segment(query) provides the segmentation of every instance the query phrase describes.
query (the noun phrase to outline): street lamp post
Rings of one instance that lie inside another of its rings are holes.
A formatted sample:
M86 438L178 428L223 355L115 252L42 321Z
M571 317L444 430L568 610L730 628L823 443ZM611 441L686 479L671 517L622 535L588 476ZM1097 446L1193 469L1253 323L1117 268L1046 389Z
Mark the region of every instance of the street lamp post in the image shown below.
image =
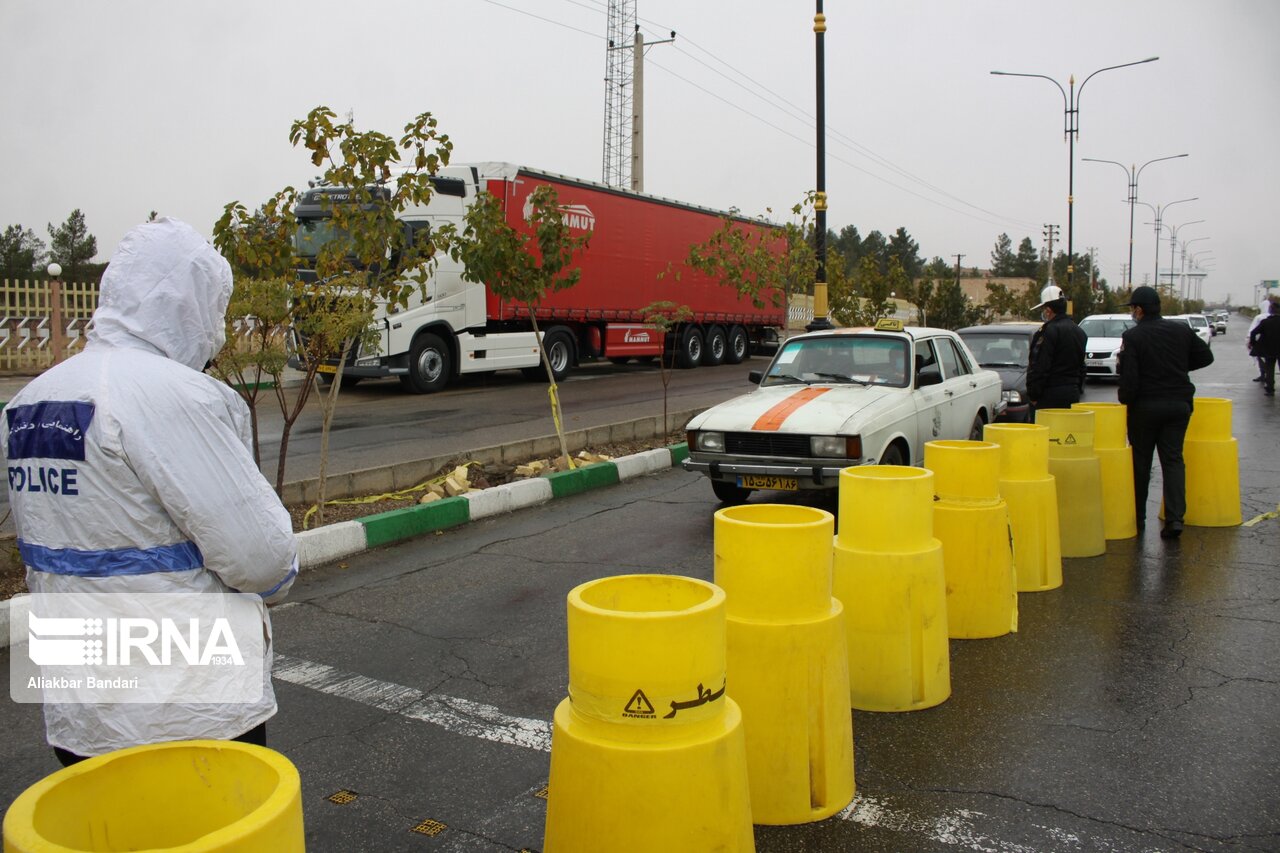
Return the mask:
M1202 236L1183 241L1180 256L1180 280L1185 292L1186 286L1185 275L1187 252L1187 248L1190 244L1200 240L1211 239L1207 236Z
M1177 236L1180 229L1188 225L1203 223L1206 220L1192 220L1176 226L1164 224L1170 231L1170 252L1171 254L1169 276L1170 274L1170 292L1173 292L1174 280L1174 274L1173 269L1176 245L1177 245ZM1180 285L1179 291L1180 297L1186 299L1186 294Z
M814 202L815 214L815 242L816 270L814 290L814 318L805 330L812 331L832 328L827 316L828 310L826 271L826 224L827 202L825 190L825 123L824 36L826 29L826 20L823 11L823 0L816 0L816 10L813 23L815 38L816 82L816 130L817 136L816 189Z
M1082 158L1082 162L1092 162L1109 163L1119 166L1127 174L1129 186L1129 196L1128 201L1130 209L1128 269L1128 289L1132 291L1133 279L1134 224L1135 220L1134 213L1140 175L1145 168L1153 163L1168 160L1182 158L1190 155L1183 153L1149 160L1140 167L1133 165L1126 167L1118 161L1089 158Z
M1152 210L1155 217L1155 257L1153 281L1154 286L1159 290L1159 277L1158 270L1159 246L1163 212L1175 204L1198 200L1198 196L1185 199L1181 199L1162 205L1153 205L1139 200L1135 203L1142 204Z
M1078 115L1079 99L1087 82L1101 72L1157 61L1159 57L1151 57L1146 59L1098 69L1087 76L1076 91L1074 74L1069 77L1070 94L1053 78L1039 74L991 71L991 75L1004 76L1033 77L1048 80L1054 84L1062 94L1064 101L1064 132L1069 145L1068 231L1067 274L1068 292L1071 290L1074 269L1073 256L1073 191L1074 169L1074 142L1078 136L1079 124Z
M61 275L63 270L57 262L48 264L46 271L49 277L49 287L51 335L51 345L54 364L61 362L65 354L66 340L63 313L63 303Z

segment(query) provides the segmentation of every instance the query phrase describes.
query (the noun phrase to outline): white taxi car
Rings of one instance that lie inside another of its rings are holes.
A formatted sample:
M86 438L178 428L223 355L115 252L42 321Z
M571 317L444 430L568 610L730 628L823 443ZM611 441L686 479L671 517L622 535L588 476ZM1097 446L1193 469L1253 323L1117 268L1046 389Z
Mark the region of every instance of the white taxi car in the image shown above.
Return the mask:
M766 371L749 374L760 388L698 414L688 425L689 457L683 462L685 469L706 473L719 500L739 504L754 490L817 490L837 488L840 469L863 464L920 464L926 442L939 439L981 439L983 427L1003 411L1001 378L995 371L980 369L957 333L935 328L906 328L897 320L881 320L875 328L838 329L795 336L783 344Z

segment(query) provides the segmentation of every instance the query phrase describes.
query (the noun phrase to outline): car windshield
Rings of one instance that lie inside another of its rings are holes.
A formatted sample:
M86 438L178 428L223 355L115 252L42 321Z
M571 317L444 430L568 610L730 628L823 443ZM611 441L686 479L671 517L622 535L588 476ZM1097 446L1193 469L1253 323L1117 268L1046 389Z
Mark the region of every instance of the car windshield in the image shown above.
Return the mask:
M1108 338L1119 338L1125 330L1133 327L1136 323L1130 318L1121 318L1107 319L1096 317L1091 317L1083 320L1080 324L1080 329L1086 333L1087 337Z
M1028 363L1030 337L1022 334L977 333L960 335L973 354L981 367L1026 367Z
M784 344L761 382L762 386L799 383L808 384L839 384L884 385L902 387L907 386L907 341L896 337L865 335L835 335L826 337L792 339Z

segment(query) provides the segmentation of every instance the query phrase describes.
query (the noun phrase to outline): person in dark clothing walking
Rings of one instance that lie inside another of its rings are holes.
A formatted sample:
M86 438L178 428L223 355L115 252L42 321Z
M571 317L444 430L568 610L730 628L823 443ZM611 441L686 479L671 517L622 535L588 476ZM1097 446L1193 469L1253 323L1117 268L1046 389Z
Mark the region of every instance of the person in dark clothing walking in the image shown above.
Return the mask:
M1032 310L1041 310L1044 324L1033 336L1027 379L1027 393L1033 409L1052 408L1068 408L1080 400L1085 380L1085 355L1087 336L1068 315L1065 294L1060 287L1050 284L1041 291L1041 302Z
M1269 304L1269 315L1250 331L1249 342L1251 352L1262 360L1262 377L1264 392L1267 396L1275 396L1275 371L1277 360L1280 356L1280 303L1272 301Z
M1129 304L1137 324L1122 334L1118 398L1127 408L1127 433L1132 448L1137 525L1140 531L1145 527L1145 514L1153 451L1158 453L1163 477L1165 524L1161 532L1161 538L1175 538L1181 535L1186 508L1183 443L1192 412L1195 388L1187 373L1210 365L1214 359L1211 349L1187 324L1164 319L1160 315L1160 299L1156 290L1146 285L1134 289Z

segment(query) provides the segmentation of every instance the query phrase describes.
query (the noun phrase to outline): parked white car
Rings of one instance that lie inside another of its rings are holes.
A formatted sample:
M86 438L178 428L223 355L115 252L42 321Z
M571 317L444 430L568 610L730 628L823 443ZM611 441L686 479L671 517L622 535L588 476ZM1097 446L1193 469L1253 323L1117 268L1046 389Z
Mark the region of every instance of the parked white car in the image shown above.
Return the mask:
M1211 344L1211 340L1213 333L1208 320L1204 315L1198 314L1187 314L1183 315L1171 315L1167 319L1183 321L1187 323L1206 344Z
M981 439L983 426L1003 413L1002 382L997 372L980 368L956 332L931 328L906 328L897 320L881 320L875 328L841 329L805 334L786 340L764 373L753 371L749 378L760 386L750 393L718 405L695 417L688 425L689 456L683 467L708 475L717 498L727 503L743 502L753 490L821 490L837 488L839 471L850 466L870 464L921 464L926 442L938 439Z
M1117 378L1121 336L1125 330L1134 327L1135 321L1127 314L1100 314L1087 316L1080 324L1080 328L1087 334L1086 353L1086 375L1090 377L1104 378Z

